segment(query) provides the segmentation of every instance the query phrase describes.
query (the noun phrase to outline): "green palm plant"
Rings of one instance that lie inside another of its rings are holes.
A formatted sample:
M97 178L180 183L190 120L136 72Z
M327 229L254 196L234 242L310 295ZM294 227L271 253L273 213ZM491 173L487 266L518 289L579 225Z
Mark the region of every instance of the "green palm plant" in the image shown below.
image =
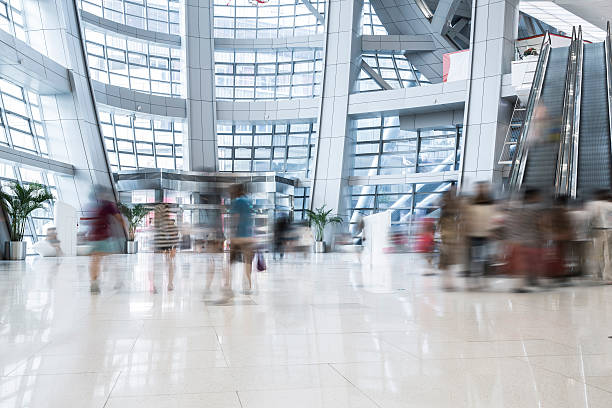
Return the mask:
M324 205L319 208L317 208L313 211L308 209L305 210L307 215L309 219L310 225L314 227L315 233L315 241L323 241L325 227L329 224L342 224L342 218L338 216L330 216L333 209L326 210Z
M10 192L0 191L0 203L3 208L10 218L11 223L10 228L10 235L11 241L22 241L23 239L27 217L34 211L43 207L46 202L53 200L53 196L46 186L36 183L28 184L24 186L14 181L9 187Z
M119 204L119 208L122 214L126 217L128 225L128 235L129 241L134 241L135 237L136 229L138 225L142 220L150 211L142 204L137 204L131 207L123 204Z

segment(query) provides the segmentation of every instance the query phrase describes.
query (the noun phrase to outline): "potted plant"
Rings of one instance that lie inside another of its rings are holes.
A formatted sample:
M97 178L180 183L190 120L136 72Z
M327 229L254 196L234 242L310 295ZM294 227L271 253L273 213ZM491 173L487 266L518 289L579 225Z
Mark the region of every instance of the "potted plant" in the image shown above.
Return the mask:
M137 204L131 207L120 203L119 208L122 214L126 217L128 226L128 239L126 243L126 252L129 254L134 254L138 252L138 243L135 239L135 235L137 226L142 220L150 211L145 206L141 204Z
M338 224L342 223L342 218L338 216L330 216L332 209L326 210L324 204L323 206L314 210L314 211L306 209L306 213L309 219L311 226L313 226L315 234L315 252L325 252L324 231L327 224Z
M46 202L53 200L53 196L49 191L46 186L36 183L29 184L24 186L14 181L9 187L10 193L4 191L0 191L0 203L3 208L10 219L10 242L5 242L5 257L10 260L25 260L27 243L23 241L27 217L34 211L43 207Z

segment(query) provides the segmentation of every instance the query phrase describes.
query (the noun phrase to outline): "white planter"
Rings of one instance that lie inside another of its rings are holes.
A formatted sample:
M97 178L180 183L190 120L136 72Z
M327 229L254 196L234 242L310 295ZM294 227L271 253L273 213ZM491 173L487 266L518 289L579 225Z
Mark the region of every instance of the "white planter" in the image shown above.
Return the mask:
M9 260L25 260L26 254L27 242L21 241L10 241L5 243L5 258Z
M138 251L138 241L126 241L126 253L129 254L136 254Z
M325 241L315 241L314 250L315 253L324 253L326 252L326 248Z

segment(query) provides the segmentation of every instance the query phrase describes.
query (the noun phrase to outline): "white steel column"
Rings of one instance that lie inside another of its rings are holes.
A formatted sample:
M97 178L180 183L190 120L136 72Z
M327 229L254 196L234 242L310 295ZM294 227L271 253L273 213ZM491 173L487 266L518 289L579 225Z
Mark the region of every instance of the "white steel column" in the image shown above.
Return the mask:
M514 43L518 31L519 0L473 0L472 11L471 67L464 121L464 153L462 157L462 183L465 188L476 181L499 181L501 177L501 169L497 162L512 113L512 103L501 98L502 76L511 72L511 64L514 54Z
M351 152L353 140L350 131L350 122L348 118L348 108L349 94L359 73L360 65L361 41L360 42L362 0L330 0L328 9L324 73L320 115L318 121L319 128L317 154L315 160L314 181L311 193L311 208L317 208L324 204L335 211L348 222L350 213L348 185L348 178L351 166Z
M214 49L213 26L213 0L186 0L185 4L186 60L186 86L188 125L187 134L187 152L185 164L186 170L199 171L213 171L217 168L216 135L216 112L214 90Z

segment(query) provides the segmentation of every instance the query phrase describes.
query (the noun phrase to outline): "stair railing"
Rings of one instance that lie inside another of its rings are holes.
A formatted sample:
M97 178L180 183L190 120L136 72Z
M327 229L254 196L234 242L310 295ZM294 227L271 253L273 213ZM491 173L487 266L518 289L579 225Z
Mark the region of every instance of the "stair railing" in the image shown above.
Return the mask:
M611 140L610 141L610 153L612 156L612 42L611 25L608 20L604 47L605 51L606 77L607 90L608 102L608 114ZM611 181L612 179L612 165L611 167Z
M567 65L567 72L565 80L561 128L560 127L559 147L556 165L555 174L554 191L556 195L562 195L568 188L568 172L570 164L569 160L569 151L571 134L571 125L570 116L573 120L573 99L570 95L573 91L575 68L576 54L576 31L574 26L572 31L571 42L568 52Z
M571 161L569 183L569 190L566 194L575 199L577 195L578 179L578 169L579 149L580 133L581 100L582 79L583 79L584 47L582 29L579 25L576 46L576 68L574 78L574 107L573 118L571 126L571 151L570 155Z
M514 137L513 130L518 127L519 132L524 120L524 115L525 107L522 106L520 98L517 96L514 106L509 126L508 127L498 164L503 165L513 164L512 163L513 158L516 153L516 147L517 141ZM517 125L517 118L519 114L523 116L520 120L520 125Z
M580 102L576 100L577 72L579 68L579 58L582 48L577 36L575 26L572 31L572 40L568 51L567 70L565 81L562 119L560 132L558 156L556 165L554 191L556 195L568 195L570 192L572 173L572 160L574 151L573 140L573 132L575 116L575 110Z
M550 54L551 44L549 32L547 32L543 39L541 50L528 99L525 114L525 119L517 140L514 157L512 163L508 185L510 191L516 191L520 189L523 181L527 160L529 139L528 138L531 121L536 107L540 97Z

